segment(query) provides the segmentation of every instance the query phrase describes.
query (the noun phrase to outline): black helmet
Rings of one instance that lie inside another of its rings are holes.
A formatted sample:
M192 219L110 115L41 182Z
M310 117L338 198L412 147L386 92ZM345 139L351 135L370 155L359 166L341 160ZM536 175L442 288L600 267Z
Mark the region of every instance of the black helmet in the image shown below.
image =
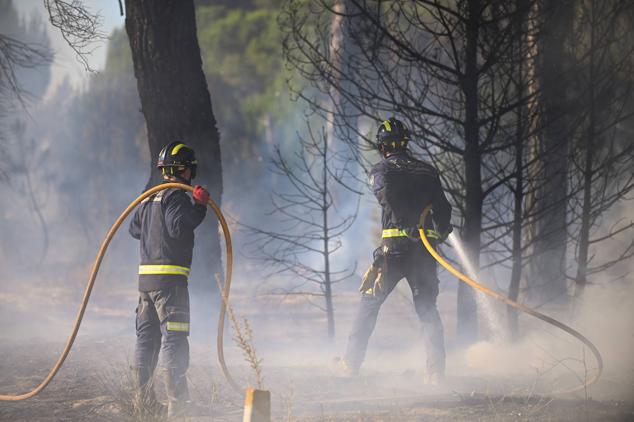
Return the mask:
M187 168L191 169L192 179L196 177L197 161L193 150L184 143L176 142L172 142L164 147L159 154L157 163L157 167L161 170L163 175L166 175L168 171L170 174L174 175L175 170L179 172L183 171Z
M382 122L378 129L376 137L377 145L380 149L389 149L387 150L405 148L410 138L409 130L407 128L401 121L393 117L392 117Z

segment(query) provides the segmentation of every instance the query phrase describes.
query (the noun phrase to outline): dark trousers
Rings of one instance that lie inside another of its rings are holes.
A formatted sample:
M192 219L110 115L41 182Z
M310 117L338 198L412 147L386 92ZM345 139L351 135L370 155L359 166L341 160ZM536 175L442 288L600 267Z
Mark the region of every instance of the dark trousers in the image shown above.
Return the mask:
M188 400L189 396L186 375L189 364L189 346L188 342L190 309L189 304L189 294L186 286L175 286L148 292L140 292L139 303L136 314L136 330L137 338L135 356L135 363L137 374L138 386L145 397L153 400L152 378L157 365L160 351L162 356L162 362L166 372L166 380L168 397L170 401Z
M382 259L383 283L383 288L376 292L362 293L360 307L349 338L345 359L353 371L357 372L360 368L365 356L369 339L375 327L380 307L391 292L401 279L405 276L412 291L414 306L422 327L422 332L427 354L427 374L435 373L444 374L445 366L445 354L443 326L436 305L436 301L439 290L438 286L439 282L436 273L436 262L430 254L419 245L413 245L406 252L399 254L388 254Z

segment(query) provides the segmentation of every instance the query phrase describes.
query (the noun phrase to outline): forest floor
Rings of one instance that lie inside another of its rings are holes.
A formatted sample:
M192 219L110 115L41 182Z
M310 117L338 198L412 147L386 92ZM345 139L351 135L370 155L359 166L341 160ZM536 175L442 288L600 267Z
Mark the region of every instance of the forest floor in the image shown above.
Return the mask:
M331 361L344 350L358 299L355 293L337 296L337 337L332 341L324 340L325 320L321 312L304 304L272 301L254 304L245 294L233 293L233 302L240 317L247 317L253 330L253 343L262 362L263 388L271 392L272 416L277 421L634 421L634 363L629 342L632 332L628 326L617 328L614 321L633 321L629 318L605 318L610 328L592 334L603 354L606 370L598 383L574 395L556 396L548 393L580 384L586 364L590 377L595 364L591 357L584 354L576 341L538 324L535 331L529 331L529 320L523 320L526 341L518 346L502 343L481 343L466 349L455 344L455 297L443 293L439 298L447 343L447 384L441 388L424 385L424 356L419 325L409 297L397 290L383 306L361 375L355 379L341 378ZM130 421L159 422L163 419L139 418L133 411L133 391L134 311L136 295L133 288L120 292L103 282L96 291L69 358L51 384L38 396L22 402L0 402L0 421L50 422L65 421ZM22 393L33 388L43 379L58 357L75 315L74 305L52 303L50 291L40 297L32 288L28 293L11 295L7 287L0 295L0 394ZM234 392L225 381L217 362L215 327L211 314L192 316L191 356L188 376L191 394L195 402L209 407L209 415L189 421L241 421L244 394ZM240 385L254 385L253 374L232 338L233 329L229 328L225 336L225 354L229 368ZM159 399L165 401L164 387L160 375L156 386ZM205 309L193 296L192 309ZM593 320L598 320L602 314L593 312ZM576 363L575 371L568 370Z
M271 390L273 419L278 421L634 421L634 402L625 400L595 400L590 397L556 398L534 394L507 395L496 392L490 379L487 383L487 391L478 391L478 385L483 386L483 380L449 377L447 387L433 388L423 385L414 371L388 375L370 371L356 380L337 378L325 368L269 365L266 369L265 387ZM0 403L0 421L57 421L128 421L141 420L132 413L132 381L130 366L132 339L123 337L97 341L92 338L80 337L67 362L49 387L38 396L23 402ZM194 346L189 374L191 393L197 403L209 406L209 416L185 419L192 421L241 421L243 396L233 392L224 381L210 355L209 347ZM32 340L23 343L0 344L0 393L22 392L34 387L45 375L63 344ZM248 378L247 368L237 368L238 379ZM157 386L159 397L165 397L161 382ZM505 382L500 380L500 389Z

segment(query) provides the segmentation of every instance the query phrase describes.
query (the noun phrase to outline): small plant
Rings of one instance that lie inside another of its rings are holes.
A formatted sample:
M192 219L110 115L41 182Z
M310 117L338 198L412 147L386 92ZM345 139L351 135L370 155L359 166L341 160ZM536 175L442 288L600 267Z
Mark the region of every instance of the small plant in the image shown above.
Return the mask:
M228 307L230 318L234 332L233 337L234 340L243 353L244 358L249 364L255 375L256 385L258 389L262 389L262 385L263 377L261 364L262 360L257 357L256 349L253 345L253 332L247 317L238 318L235 314L231 307Z
M296 420L293 415L293 409L296 396L294 387L291 385L290 389L288 393L283 395L282 396L285 412L285 422L293 422Z

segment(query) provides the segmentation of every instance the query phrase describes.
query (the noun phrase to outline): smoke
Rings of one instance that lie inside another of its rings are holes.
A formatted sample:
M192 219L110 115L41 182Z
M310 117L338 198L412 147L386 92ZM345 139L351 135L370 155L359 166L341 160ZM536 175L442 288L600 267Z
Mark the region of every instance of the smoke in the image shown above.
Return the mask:
M515 343L481 342L473 345L465 350L454 353L451 365L458 372L491 379L508 379L518 388L543 394L575 387L592 377L596 370L596 363L592 354L577 340L562 331L527 316L521 316L522 339ZM574 319L568 311L543 310L546 314L567 323L587 337L599 348L605 364L603 376L596 385L589 388L594 398L631 398L634 391L633 375L634 363L630 352L634 344L631 303L634 296L631 286L616 287L592 286L587 291L586 299L576 308Z
M568 334L528 315L520 315L520 341L513 342L503 335L496 336L494 330L504 334L506 322L506 306L487 298L488 307L479 306L480 319L485 326L483 331L492 334L489 338L467 347L459 347L455 336L456 290L459 280L441 271L441 289L438 306L445 328L447 350L447 373L450 389L466 392L473 391L504 395L543 395L580 386L596 373L596 363L592 354L579 341ZM343 355L348 336L360 300L353 286L346 288L340 287L336 295L337 336L332 343L325 339L326 317L321 311L294 297L250 297L244 280L237 279L235 284L234 305L237 311L251 320L254 327L256 347L262 359L265 373L277 374L284 367L298 378L329 374L334 377L340 375L332 362L333 357ZM595 399L630 399L634 393L634 361L630 351L634 349L634 290L630 277L612 283L607 274L597 279L587 288L582 298L572 298L569 305L549 305L541 307L540 311L567 324L587 337L599 348L605 364L603 377L587 391ZM391 395L395 391L424 392L425 355L419 326L408 285L403 280L382 307L374 334L371 339L359 383L366 385L380 379L379 386L373 386L373 394ZM239 352L230 345L227 354L233 365L240 366ZM475 279L491 286L489 276L485 273ZM453 238L454 251L460 256L460 241ZM360 267L369 262L369 251L366 257L360 256Z
M42 233L24 191L23 173L13 172L10 183L0 187L3 199L0 252L1 283L0 299L1 339L8 344L32 339L62 342L69 333L94 258L103 235L119 213L141 191L146 179L148 156L132 77L123 81L103 80L81 95L66 87L33 112L36 121L25 135L35 140L36 149L29 152L35 195L48 226L51 246L41 262ZM447 350L447 373L450 387L458 391L482 391L488 388L503 393L545 393L574 386L592 373L595 364L590 353L574 338L529 316L520 316L521 341L512 344L504 337L505 307L478 295L479 312L490 338L466 348L458 348L455 329L457 279L441 272L441 291L437 304L445 327ZM281 376L314 384L339 376L332 358L343 354L360 299L356 289L361 275L335 286L336 338L331 342L326 339L326 314L301 297L262 295L262 269L240 253L249 236L233 229L236 252L235 273L231 301L238 314L248 318L253 326L256 350L263 361L264 374L270 388L278 388ZM607 273L587 288L583 298L573 298L569 308L545 307L541 311L572 326L596 343L605 361L605 375L589 390L594 398L624 399L634 397L634 290L630 276L613 283ZM403 280L383 305L358 384L372 384L372 394L392 395L408 390L414 395L424 390L425 354L409 288ZM78 341L99 341L122 336L133 349L137 280L138 244L127 235L125 222L104 260ZM223 209L233 221L263 221L271 189L285 189L284 182L268 171L268 146L261 147L258 165L242 162L235 166L225 166L226 180ZM376 202L369 195L362 199L361 211L353 229L342 238L344 247L335 258L340 262L357 262L359 274L369 265L376 240L371 231L379 226ZM192 363L215 366L215 305L192 299ZM232 343L230 328L226 336L226 355L230 368L245 371L240 350ZM347 396L350 383L318 385L342 396ZM300 113L292 116L279 134L304 125ZM486 271L479 274L472 268L467 271L490 288L494 286ZM355 200L346 201L344 196L338 205L344 214ZM454 249L465 258L458 238L452 236ZM289 279L273 278L271 284L289 285ZM203 282L215 282L212 275L196 275ZM623 209L620 216L631 216L634 210ZM232 142L225 129L222 142ZM275 215L266 223L275 226ZM612 251L604 250L599 254L609 256ZM242 173L245 166L249 167L247 177Z

